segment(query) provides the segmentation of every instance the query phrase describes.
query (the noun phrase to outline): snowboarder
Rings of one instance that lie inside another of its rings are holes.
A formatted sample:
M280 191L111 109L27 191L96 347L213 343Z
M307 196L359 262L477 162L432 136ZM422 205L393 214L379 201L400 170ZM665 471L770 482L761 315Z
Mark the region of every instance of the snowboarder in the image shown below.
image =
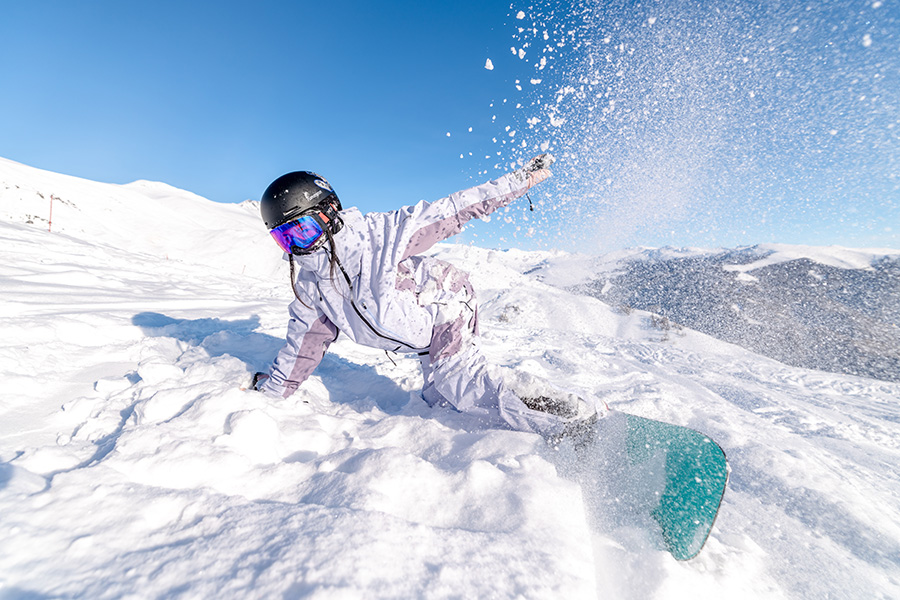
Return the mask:
M291 172L273 181L261 198L261 215L269 231L289 260L295 300L290 304L287 340L267 374L256 373L253 388L276 397L289 397L313 372L340 330L357 343L384 350L419 354L424 376L423 398L431 405L450 405L481 420L485 426L510 428L556 437L595 418L597 408L573 394L566 393L522 372L501 373L499 368L489 366L479 347L477 305L467 274L448 262L422 255L438 242L460 232L465 223L504 207L550 176L551 154L534 157L523 167L497 179L432 202L425 201L392 212L361 214L357 208L343 209L340 200L326 179L312 172Z

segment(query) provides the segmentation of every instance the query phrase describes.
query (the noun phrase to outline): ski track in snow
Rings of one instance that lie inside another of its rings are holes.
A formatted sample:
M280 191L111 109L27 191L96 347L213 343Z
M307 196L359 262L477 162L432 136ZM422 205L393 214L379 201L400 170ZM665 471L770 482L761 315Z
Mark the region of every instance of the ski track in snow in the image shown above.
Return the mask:
M638 532L603 525L604 506L580 487L568 448L553 449L535 435L484 429L452 411L428 408L417 394L422 382L417 359L366 349L339 338L313 377L291 399L280 402L241 389L255 370L263 370L282 343L290 294L285 267L263 231L247 229L236 240L262 236L265 244L214 249L202 235L167 257L165 230L148 217L146 228L156 241L127 248L108 236L131 215L112 209L87 235L74 228L53 233L10 217L0 223L0 369L4 383L0 405L0 598L252 597L315 598L477 597L516 598L900 598L900 416L898 384L789 367L695 332L660 330L640 311L623 314L595 299L570 294L527 275L547 254L441 245L435 254L470 271L479 297L484 350L495 364L529 370L622 410L695 428L715 438L727 451L733 472L717 523L700 557L680 564ZM146 190L144 210L176 200L193 208L203 199L158 185L109 186L65 178L2 161L0 205L23 201L27 186L67 198L91 215L90 198ZM243 224L240 207L205 204L202 209ZM259 266L243 275L235 260Z

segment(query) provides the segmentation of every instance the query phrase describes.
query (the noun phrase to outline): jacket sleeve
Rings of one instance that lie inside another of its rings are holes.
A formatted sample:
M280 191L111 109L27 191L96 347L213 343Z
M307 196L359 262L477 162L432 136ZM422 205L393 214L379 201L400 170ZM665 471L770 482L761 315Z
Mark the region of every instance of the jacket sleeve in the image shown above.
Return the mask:
M286 342L278 354L269 372L270 377L260 388L263 393L288 398L310 376L321 361L328 347L337 337L338 329L325 315L315 309L310 309L296 300L288 306L291 317L289 321Z
M423 201L389 214L394 221L391 225L397 236L395 247L399 253L397 262L426 251L436 243L460 232L465 224L473 218L481 218L510 203L524 194L528 190L527 175L523 170L518 170L491 181L432 202Z

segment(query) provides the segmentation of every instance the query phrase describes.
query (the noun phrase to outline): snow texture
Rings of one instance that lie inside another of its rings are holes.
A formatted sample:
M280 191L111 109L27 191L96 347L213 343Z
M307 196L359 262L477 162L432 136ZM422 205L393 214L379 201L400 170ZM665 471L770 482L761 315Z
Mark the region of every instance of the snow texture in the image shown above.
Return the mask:
M250 204L220 205L162 184L109 185L48 173L0 159L0 375L0 598L459 598L895 598L900 596L900 409L897 383L791 367L689 329L667 333L643 310L621 312L599 300L541 282L533 270L562 255L441 245L435 254L469 271L480 298L484 351L497 364L524 369L628 412L697 428L722 443L734 468L718 521L705 550L694 560L679 564L636 531L600 525L606 508L577 484L565 448L553 449L536 435L480 429L450 409L429 409L421 399L418 361L337 341L313 377L290 400L274 401L244 388L253 372L265 368L282 342L290 296L285 265ZM858 254L816 249L825 260L853 262ZM54 222L47 231L51 196Z

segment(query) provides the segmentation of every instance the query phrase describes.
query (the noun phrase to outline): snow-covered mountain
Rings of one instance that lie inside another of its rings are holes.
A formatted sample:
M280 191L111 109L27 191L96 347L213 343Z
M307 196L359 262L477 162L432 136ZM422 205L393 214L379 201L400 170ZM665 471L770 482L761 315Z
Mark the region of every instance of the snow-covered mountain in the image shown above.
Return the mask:
M268 278L281 269L281 264L272 264L268 239L255 201L247 201L241 204L219 204L160 182L139 181L124 185L106 184L39 170L0 157L0 222L27 224L62 236L129 253L141 261L168 260L208 266L228 272Z
M697 560L679 564L637 532L601 526L605 505L581 491L563 454L529 433L484 430L449 409L429 409L417 394L422 382L416 358L390 357L339 338L314 376L289 401L277 402L241 389L253 371L264 369L282 342L291 295L282 259L250 206L219 205L161 184L110 185L64 177L0 159L0 598L358 598L900 598L900 404L900 383L786 365L686 327L677 332L652 313L621 308L567 289L597 272L597 258L442 245L434 253L468 270L479 294L485 353L498 365L532 371L623 410L700 429L724 445L734 468L713 536ZM737 262L733 273L759 277L752 261ZM47 222L51 195L54 199L52 228Z
M741 346L791 365L900 382L900 251L884 249L862 250L836 247L822 248L768 244L746 248L714 251L664 249L638 251L599 257L561 257L548 261L533 273L542 280L556 281L555 271L560 271L569 290L593 296L625 311L635 308L656 313L666 325L688 327ZM582 275L578 282L572 279L574 261Z

